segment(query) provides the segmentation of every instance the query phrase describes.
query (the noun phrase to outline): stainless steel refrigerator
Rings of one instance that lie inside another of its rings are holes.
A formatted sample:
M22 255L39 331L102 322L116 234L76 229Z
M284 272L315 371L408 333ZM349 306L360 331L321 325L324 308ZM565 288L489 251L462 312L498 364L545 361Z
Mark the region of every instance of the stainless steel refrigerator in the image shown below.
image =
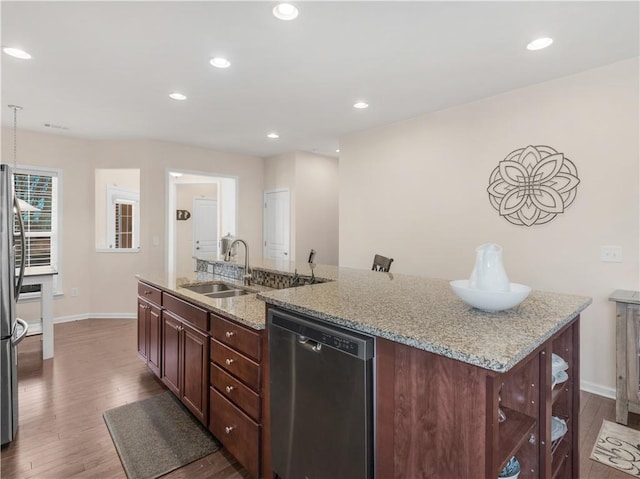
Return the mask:
M0 336L1 340L0 359L0 419L1 441L2 445L12 441L17 431L18 423L17 349L17 344L23 339L27 332L27 323L16 317L16 302L18 298L24 274L24 254L25 250L24 229L18 200L14 193L13 174L9 165L4 164L0 166ZM16 219L19 231L17 237L20 244L19 251L21 255L20 268L16 269L16 236L14 232Z

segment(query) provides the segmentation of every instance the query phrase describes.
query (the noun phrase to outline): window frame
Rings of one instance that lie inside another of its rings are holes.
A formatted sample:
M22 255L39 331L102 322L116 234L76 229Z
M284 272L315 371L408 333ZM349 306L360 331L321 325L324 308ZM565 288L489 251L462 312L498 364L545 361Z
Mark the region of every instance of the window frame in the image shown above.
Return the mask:
M106 192L106 233L107 237L106 245L116 244L116 237L115 222L116 218L115 211L116 204L129 204L133 206L132 211L133 220L132 225L133 229L132 242L133 246L130 248L118 248L111 246L105 249L99 249L98 252L138 252L140 248L140 192L111 185L107 185Z
M51 265L58 273L53 276L52 285L54 296L59 296L63 295L63 252L61 228L63 217L63 204L62 200L63 196L63 169L39 166L25 165L15 165L12 169L14 174L38 175L54 177L55 179L52 183L52 192L51 199L52 203L51 214L51 232L45 235L41 232L25 233L25 236L49 236L51 239L50 252L51 250ZM41 292L32 292L20 294L20 301L36 300L40 298ZM15 178L14 176L13 186L15 192Z

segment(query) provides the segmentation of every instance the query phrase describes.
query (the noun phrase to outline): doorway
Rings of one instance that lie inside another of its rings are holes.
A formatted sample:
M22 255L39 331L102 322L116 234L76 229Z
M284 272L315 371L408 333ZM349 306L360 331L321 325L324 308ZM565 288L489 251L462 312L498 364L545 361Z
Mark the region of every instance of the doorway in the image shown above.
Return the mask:
M235 234L237 222L237 177L224 176L210 173L177 169L166 169L167 202L165 231L167 248L165 252L165 271L170 274L185 273L194 270L194 253L205 252L209 255L217 255L218 240L221 232ZM198 235L204 235L200 241L206 250L195 250ZM191 210L185 215L184 209Z
M219 242L219 237L218 228L219 224L218 217L218 205L217 198L209 197L195 197L193 200L193 235L192 248L193 256L208 255L212 255L216 256L219 252L218 246ZM194 272L196 269L196 262L194 259Z
M278 189L264 192L264 243L263 257L273 259L282 259L294 261L294 257L290 253L290 194L288 189Z

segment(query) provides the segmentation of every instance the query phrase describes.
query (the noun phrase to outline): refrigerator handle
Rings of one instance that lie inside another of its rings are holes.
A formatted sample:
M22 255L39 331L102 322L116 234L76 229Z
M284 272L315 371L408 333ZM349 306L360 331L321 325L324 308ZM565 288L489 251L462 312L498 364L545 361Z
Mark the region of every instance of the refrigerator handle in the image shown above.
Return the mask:
M28 323L22 319L16 317L16 321L22 325L23 329L22 333L14 340L12 340L12 344L15 346L16 345L22 341L26 335L28 331Z
M24 224L20 207L17 196L14 194L14 208L17 215L20 230L21 252L20 270L15 288L15 300L17 303L20 293L24 277L25 269L25 252L26 244L25 235Z

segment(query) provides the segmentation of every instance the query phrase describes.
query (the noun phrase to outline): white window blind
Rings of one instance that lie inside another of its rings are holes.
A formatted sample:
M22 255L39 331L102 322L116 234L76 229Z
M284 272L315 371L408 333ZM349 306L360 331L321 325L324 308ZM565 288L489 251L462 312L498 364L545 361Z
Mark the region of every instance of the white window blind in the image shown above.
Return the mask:
M45 266L51 265L58 270L58 175L54 172L19 168L14 171L14 180L15 192L19 198L36 207L40 211L23 211L22 216L25 228L25 263L26 267ZM14 232L16 236L16 262L20 263L20 254L19 227L16 219L14 227Z

